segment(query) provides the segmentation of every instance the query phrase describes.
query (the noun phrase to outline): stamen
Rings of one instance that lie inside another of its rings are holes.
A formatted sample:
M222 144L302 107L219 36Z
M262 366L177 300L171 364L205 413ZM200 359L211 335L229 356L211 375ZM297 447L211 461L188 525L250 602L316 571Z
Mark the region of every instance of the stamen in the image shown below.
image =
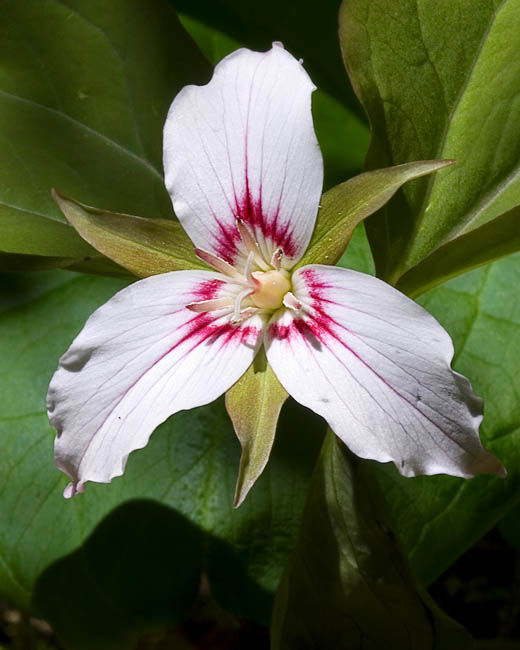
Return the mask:
M299 312L302 308L302 303L296 298L292 292L287 292L284 296L282 301L284 306L293 311Z
M247 287L243 290L236 296L234 304L234 311L232 319L231 318L232 322L238 322L241 312L241 304L244 298L250 295L254 292L254 289L250 287Z
M273 253L271 260L271 266L277 270L280 270L281 266L281 261L283 257L284 253L282 248L277 248Z
M258 287L259 283L255 278L252 273L252 264L254 257L254 252L250 251L247 258L245 267L244 271L244 275L247 281L250 288L254 290Z
M233 316L230 321L232 325L239 325L249 318L261 312L262 310L252 307L248 307L240 312L238 317Z
M227 296L223 298L212 299L191 303L185 306L190 310L197 313L201 313L223 309L229 307L233 305L233 300Z
M231 265L227 262L214 254L208 251L199 248L195 248L194 251L197 257L225 275L234 279L242 279L242 275Z
M243 242L247 250L254 255L254 260L260 268L265 271L269 269L269 267L264 260L259 247L252 233L246 224L240 217L236 217L236 225Z

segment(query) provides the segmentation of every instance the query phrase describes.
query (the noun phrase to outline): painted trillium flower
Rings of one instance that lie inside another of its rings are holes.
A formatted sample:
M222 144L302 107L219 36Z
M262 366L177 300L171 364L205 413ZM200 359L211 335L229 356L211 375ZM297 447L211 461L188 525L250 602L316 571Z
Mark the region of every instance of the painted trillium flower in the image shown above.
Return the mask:
M311 118L311 93L315 88L300 63L276 43L267 54L242 49L228 56L217 66L209 85L185 87L173 101L164 130L164 159L166 182L177 217L193 242L197 255L215 270L178 271L147 277L122 290L93 314L62 358L48 390L49 421L57 430L56 463L72 480L64 492L67 497L83 491L86 481L107 482L123 473L129 452L145 446L153 430L173 413L206 404L223 394L245 373L263 344L269 363L283 386L297 401L324 417L335 433L360 457L394 462L404 476L444 473L467 478L481 472L505 473L499 461L482 446L477 434L483 406L466 379L449 368L454 351L449 335L424 309L379 279L347 269L317 265L296 267L310 242L322 189L323 165Z

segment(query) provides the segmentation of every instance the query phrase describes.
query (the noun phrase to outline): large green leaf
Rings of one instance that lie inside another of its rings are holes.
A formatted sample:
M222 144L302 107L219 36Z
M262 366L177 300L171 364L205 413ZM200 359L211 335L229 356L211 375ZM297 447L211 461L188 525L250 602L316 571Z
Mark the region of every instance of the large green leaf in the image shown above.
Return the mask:
M368 226L379 275L394 282L405 272L443 244L486 223L520 203L520 140L518 136L520 77L520 6L516 0L404 0L398 4L382 0L344 0L339 22L343 53L352 81L369 117L373 131L367 162L369 169L422 159L453 158L459 163L445 173L408 185Z
M275 605L273 621L273 650L332 648L348 650L462 650L468 647L469 636L459 626L442 615L416 586L389 527L389 519L381 506L384 502L369 475L364 472L365 463L353 457L330 431L323 448L311 485L297 548L280 586Z
M442 246L399 279L395 287L410 296L415 296L447 280L473 268L477 268L495 260L513 253L520 249L520 205L489 222L465 234Z
M50 256L17 254L0 252L0 272L39 271L57 269L65 269L106 276L111 277L121 277L129 279L133 276L129 271L94 251L93 254L82 258L54 257Z
M417 575L426 583L433 580L520 501L520 374L520 306L518 300L518 287L520 283L520 253L454 279L422 296L420 301L448 330L454 341L455 351L454 368L469 377L477 393L483 397L485 414L481 430L481 437L490 450L500 458L508 471L506 480L484 475L467 480L443 476L404 479L390 466L374 465L374 472L383 482L399 531Z
M0 251L57 257L83 257L93 251L65 222L50 194L52 186L88 204L116 211L160 217L172 217L171 203L163 184L161 157L162 128L168 107L177 91L188 82L204 82L210 74L209 66L178 21L167 0L118 0L108 3L97 0L1 0L0 32Z
M265 621L269 618L272 594L296 534L307 483L321 440L321 424L290 402L283 411L270 463L239 511L231 507L240 449L222 400L212 405L176 415L158 429L147 448L130 456L125 476L108 485L88 484L85 494L68 501L61 496L67 478L54 467L52 456L53 433L46 418L44 404L47 384L59 358L90 312L122 285L121 281L57 272L29 276L4 276L0 289L0 325L2 390L0 394L0 434L3 442L0 460L0 594L26 611L32 611L48 619L67 649L96 650L133 647L136 638L145 631L175 623L191 603L203 570L208 575L213 595L231 611Z

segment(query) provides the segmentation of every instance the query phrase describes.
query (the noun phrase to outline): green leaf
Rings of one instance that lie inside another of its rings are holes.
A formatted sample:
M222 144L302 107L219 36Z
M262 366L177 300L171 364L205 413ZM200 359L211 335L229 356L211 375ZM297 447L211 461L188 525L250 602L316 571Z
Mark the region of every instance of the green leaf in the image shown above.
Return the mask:
M508 515L501 520L498 527L502 536L503 536L507 543L517 550L520 550L520 507L518 505L508 513Z
M81 272L112 277L131 277L128 271L102 256L90 256L80 259L18 254L0 253L0 272L36 271L59 269L64 269L73 270Z
M74 258L53 257L33 255L24 255L5 253L0 253L0 271L5 272L36 271L48 270L60 268L66 268L75 262Z
M426 175L450 165L453 161L420 161L389 168L363 173L331 189L323 195L314 231L308 249L297 266L316 263L336 264L345 251L356 226L363 220L376 211L388 201L403 184L410 180Z
M268 462L275 436L280 411L289 394L284 390L266 359L263 347L247 371L226 394L225 402L227 410L242 448L239 470L233 506L239 507L250 490L262 473Z
M456 239L441 247L399 279L396 286L400 290L410 296L414 297L455 276L520 250L520 205L508 212Z
M204 82L210 75L210 67L182 27L167 1L116 0L108 4L94 0L3 0L2 5L0 83L0 250L10 253L77 258L92 254L92 249L66 224L50 195L51 188L55 187L89 205L101 205L112 211L147 214L157 217L173 217L171 203L163 183L161 156L162 129L168 108L176 92L187 83Z
M12 255L19 254L35 257L54 257L58 263L58 258L75 259L94 255L95 251L68 225L41 215L22 210L17 213L15 209L0 203L0 252Z
M108 485L89 484L84 495L67 501L61 496L68 479L55 468L52 457L53 433L45 413L45 393L58 360L92 311L125 283L118 280L56 272L33 275L4 276L0 289L0 330L2 390L0 396L0 508L3 524L0 528L0 593L3 599L31 614L47 618L67 650L103 650L133 647L141 634L176 624L197 592L202 570L207 575L213 595L227 610L265 622L269 619L272 595L297 533L307 483L321 440L321 423L291 402L284 408L270 462L247 500L238 511L232 508L235 473L241 452L222 400L208 406L180 413L167 421L153 435L148 447L130 456L125 474Z
M425 595L418 591L388 526L388 519L382 509L383 499L364 472L365 463L351 455L333 434L329 433L314 475L296 550L277 594L273 619L273 650L324 648L347 648L351 650L433 650L462 649L468 647L469 638L464 630L441 614Z
M149 219L136 216L106 211L91 207L65 197L53 189L53 197L69 222L85 240L101 253L138 277L143 277L166 272L191 268L208 268L194 255L194 247L179 222L165 219Z
M418 159L451 158L459 163L445 173L407 185L369 225L369 234L379 275L392 283L438 248L492 220L520 203L520 140L517 126L520 120L520 105L517 100L520 89L520 6L516 0L483 0L477 3L461 0L445 3L405 0L397 6L384 0L343 0L340 18L340 35L345 62L356 91L368 114L373 131L367 162L369 169Z
M422 296L419 302L439 320L452 336L455 349L454 368L470 378L477 393L484 398L484 418L481 428L481 438L486 445L504 464L508 472L506 480L484 475L467 480L444 476L403 478L389 466L374 466L374 474L381 480L396 522L396 527L409 555L415 574L425 583L430 583L520 502L520 374L520 305L518 301L518 287L520 283L520 253L451 280Z
M277 22L273 23L265 3L221 2L188 2L173 0L173 4L186 13L180 16L183 24L207 58L215 64L232 51L244 46L254 49L265 50L282 37L287 48L294 56L304 56L304 64L318 88L313 94L312 101L313 120L318 140L324 156L325 174L324 185L326 189L360 172L369 139L368 129L360 116L359 107L345 81L345 72L338 67L340 56L336 41L325 34L320 42L317 29L317 20L328 22L328 28L337 31L337 3L329 0L331 6L327 8L328 14L326 18L322 6L318 7L310 2L305 12L300 2L297 15L293 14L290 27L286 32L287 40L281 31L280 11L286 11L290 8L278 2L276 8ZM303 40L296 30L295 19L307 24L303 31L311 29L312 39ZM336 68L337 78L333 88L330 83L331 69ZM247 23L247 29L239 28L242 12ZM265 14L262 22L258 22L258 13ZM334 52L333 58L325 58L333 48ZM228 20L222 21L224 15L230 16ZM249 19L246 14L256 14ZM319 72L312 62L324 72ZM237 27L233 26L238 18ZM319 42L320 48L314 45ZM333 7L333 15L329 12ZM230 32L235 38L229 37Z

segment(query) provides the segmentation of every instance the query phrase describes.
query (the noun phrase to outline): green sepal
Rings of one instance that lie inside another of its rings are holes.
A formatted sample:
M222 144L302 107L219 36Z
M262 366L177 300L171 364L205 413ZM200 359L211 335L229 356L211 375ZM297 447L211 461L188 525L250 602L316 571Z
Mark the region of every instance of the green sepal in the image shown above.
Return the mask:
M226 394L225 401L227 411L231 419L242 450L233 504L235 508L241 505L250 490L263 471L268 461L274 440L280 411L288 396L267 361L263 347L247 371Z
M382 207L395 193L406 182L432 173L453 164L453 160L432 160L430 161L419 161L363 173L352 178L334 187L323 195L314 231L308 248L298 266L317 263L334 264L339 260L346 249L356 226L362 221Z
M312 480L295 553L282 579L275 603L272 627L272 650L328 648L356 650L463 650L470 646L470 639L465 630L442 613L423 590L417 586L392 531L392 524L386 510L384 497L365 470L371 464L357 458L329 430Z
M204 269L208 268L194 254L194 247L178 221L163 219L153 219L102 210L85 205L65 197L53 189L53 196L68 221L87 242L95 249L117 264L139 277L147 277L156 274L185 269Z

